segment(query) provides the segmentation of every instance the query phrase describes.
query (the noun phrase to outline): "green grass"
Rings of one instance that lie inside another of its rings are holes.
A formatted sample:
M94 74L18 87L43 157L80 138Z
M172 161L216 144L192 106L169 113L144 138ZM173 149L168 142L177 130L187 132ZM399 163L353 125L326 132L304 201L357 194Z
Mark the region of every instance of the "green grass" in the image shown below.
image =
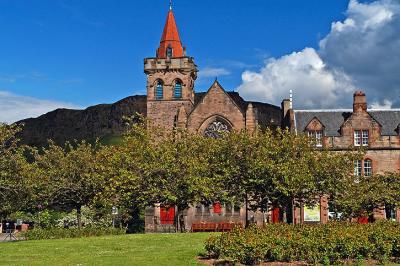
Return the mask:
M200 252L204 251L203 247L204 241L210 234L208 233L197 233L195 234L144 234L117 236L53 240L27 241L8 243L0 243L0 265L43 265L47 266L56 265L150 265L200 265L196 260L196 255Z

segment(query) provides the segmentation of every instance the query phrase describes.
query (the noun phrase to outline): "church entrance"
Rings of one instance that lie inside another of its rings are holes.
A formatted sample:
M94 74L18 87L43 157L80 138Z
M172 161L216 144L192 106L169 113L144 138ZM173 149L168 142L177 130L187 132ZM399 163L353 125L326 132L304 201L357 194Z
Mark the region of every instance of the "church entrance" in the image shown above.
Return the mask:
M169 206L161 206L160 209L160 223L163 225L172 225L174 224L175 212L175 206L171 205Z

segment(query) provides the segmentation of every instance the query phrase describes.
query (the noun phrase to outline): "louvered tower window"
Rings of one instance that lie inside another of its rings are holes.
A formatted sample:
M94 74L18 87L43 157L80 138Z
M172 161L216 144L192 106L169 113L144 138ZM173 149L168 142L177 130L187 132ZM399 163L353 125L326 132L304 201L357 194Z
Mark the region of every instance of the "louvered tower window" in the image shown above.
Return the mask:
M162 81L159 80L157 83L155 92L155 96L156 100L164 99L163 98L163 85Z
M174 97L175 99L179 99L182 98L182 83L179 81L178 80L175 84L174 93Z
M167 58L172 58L173 54L173 49L170 47L169 46L166 50L166 54Z

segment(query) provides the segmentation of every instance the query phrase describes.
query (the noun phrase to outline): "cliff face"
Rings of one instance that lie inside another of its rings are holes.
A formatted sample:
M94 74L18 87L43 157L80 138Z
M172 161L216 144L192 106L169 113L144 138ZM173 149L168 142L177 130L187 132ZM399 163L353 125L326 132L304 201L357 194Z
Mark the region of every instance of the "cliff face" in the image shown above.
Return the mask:
M125 98L113 104L103 104L90 107L84 110L80 110L58 109L43 115L37 118L32 118L16 122L24 125L22 131L18 136L22 142L29 145L38 147L46 145L50 138L58 145L63 145L66 141L81 140L93 140L97 138L106 138L121 135L125 129L123 118L125 116L131 116L137 112L145 116L146 114L146 96L139 95Z

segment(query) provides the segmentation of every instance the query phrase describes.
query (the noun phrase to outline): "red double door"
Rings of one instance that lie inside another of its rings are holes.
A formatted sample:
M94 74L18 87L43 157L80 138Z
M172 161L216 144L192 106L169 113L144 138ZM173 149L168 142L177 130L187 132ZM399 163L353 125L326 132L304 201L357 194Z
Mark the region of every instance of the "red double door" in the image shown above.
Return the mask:
M166 225L170 224L171 225L175 224L174 223L175 217L175 206L161 206L160 209L160 223Z

